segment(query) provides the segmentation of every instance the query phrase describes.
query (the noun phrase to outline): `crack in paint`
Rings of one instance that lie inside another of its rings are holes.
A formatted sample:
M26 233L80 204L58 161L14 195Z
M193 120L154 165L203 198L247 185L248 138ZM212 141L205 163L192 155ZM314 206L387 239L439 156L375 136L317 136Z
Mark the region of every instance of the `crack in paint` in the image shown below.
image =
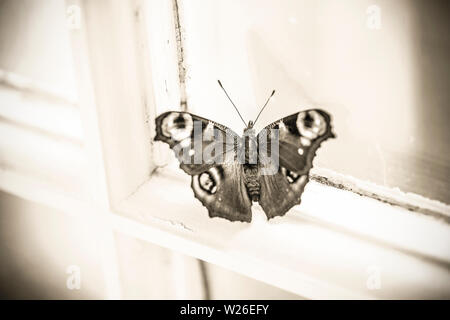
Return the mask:
M187 111L187 100L185 80L186 78L186 70L184 58L183 35L180 19L178 0L173 0L173 6L175 25L177 49L178 61L179 80L180 86L180 106L182 111Z
M398 200L388 196L381 195L376 193L356 186L351 184L352 183L346 184L343 182L333 181L333 179L320 175L314 174L310 174L311 179L319 183L339 189L352 192L357 194L361 196L368 197L391 205L400 207L416 213L418 213L432 217L442 221L450 225L450 216L440 212L422 207L418 205L409 204L405 201Z

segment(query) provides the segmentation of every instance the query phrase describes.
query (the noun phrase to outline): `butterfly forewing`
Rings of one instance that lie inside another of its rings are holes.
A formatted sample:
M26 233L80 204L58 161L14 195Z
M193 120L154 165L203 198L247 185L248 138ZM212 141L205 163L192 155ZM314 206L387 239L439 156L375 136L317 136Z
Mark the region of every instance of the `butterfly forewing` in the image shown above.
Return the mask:
M235 154L235 148L240 137L230 129L207 119L185 112L166 112L157 117L156 122L156 132L155 141L161 141L167 143L174 152L180 163L180 168L190 175L195 175L205 171L213 166L217 163L222 163L232 161Z

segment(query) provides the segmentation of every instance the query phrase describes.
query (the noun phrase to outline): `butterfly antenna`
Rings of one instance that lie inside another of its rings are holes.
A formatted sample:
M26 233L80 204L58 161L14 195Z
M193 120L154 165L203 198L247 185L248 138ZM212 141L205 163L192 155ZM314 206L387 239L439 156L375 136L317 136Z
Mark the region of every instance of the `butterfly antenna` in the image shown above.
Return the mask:
M273 90L271 94L260 111L256 118L254 122L255 125L260 115L264 109L267 105L269 101L275 93L275 90Z
M229 100L236 110L239 116L243 122L246 127L247 125L247 124L241 115L239 111L231 99L226 91L222 85L222 84L219 79L218 82L220 86L226 95Z

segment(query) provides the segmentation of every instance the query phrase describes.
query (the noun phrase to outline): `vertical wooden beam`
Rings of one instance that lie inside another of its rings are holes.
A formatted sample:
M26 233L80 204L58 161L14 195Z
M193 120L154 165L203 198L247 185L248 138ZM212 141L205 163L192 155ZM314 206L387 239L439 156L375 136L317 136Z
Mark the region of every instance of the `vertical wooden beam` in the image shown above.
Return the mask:
M109 202L111 208L135 191L141 184L147 180L152 168L150 145L150 128L148 124L148 105L153 103L152 89L145 79L145 59L140 51L144 39L138 39L139 34L136 30L136 20L139 15L139 9L134 1L105 0L107 1L86 1L80 2L83 15L81 29L72 33L85 34L86 56L81 62L84 68L88 65L90 69L85 71L92 81L91 89L86 90L89 99L86 113L90 123L96 128L99 142L95 147L97 151L102 149L105 177L107 187Z

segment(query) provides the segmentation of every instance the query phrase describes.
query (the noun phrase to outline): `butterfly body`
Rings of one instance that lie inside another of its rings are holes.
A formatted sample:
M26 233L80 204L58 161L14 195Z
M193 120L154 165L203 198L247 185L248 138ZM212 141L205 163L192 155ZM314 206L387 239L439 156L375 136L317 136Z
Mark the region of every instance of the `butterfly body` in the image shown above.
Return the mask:
M244 164L244 181L246 188L248 194L252 202L258 202L259 200L260 190L260 186L258 169L257 165L249 164Z
M324 110L310 109L288 116L265 127L257 136L253 127L253 122L249 122L241 137L228 128L213 121L185 112L166 112L157 117L155 140L167 143L174 151L180 162L180 167L191 176L191 186L195 196L208 210L210 217L221 217L229 220L251 222L251 202L259 202L269 219L284 214L295 205L300 203L304 188L309 179L309 173L315 153L323 141L334 136L331 130L331 118Z

